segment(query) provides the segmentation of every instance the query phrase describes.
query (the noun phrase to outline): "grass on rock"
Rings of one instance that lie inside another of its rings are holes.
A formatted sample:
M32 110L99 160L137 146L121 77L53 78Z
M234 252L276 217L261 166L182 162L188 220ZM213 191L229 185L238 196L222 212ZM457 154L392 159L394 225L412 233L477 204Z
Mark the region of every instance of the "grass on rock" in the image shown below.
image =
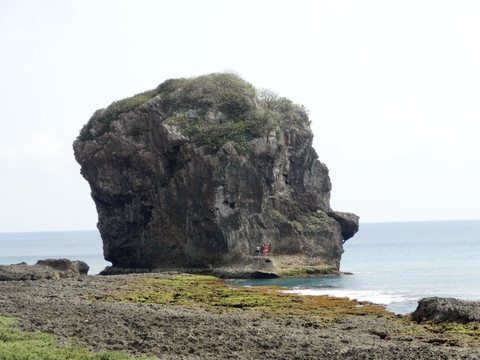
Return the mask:
M122 116L135 111L152 101L158 101L161 106L165 124L177 126L191 141L208 153L215 153L229 141L239 154L246 155L250 152L249 142L254 138L267 137L273 132L280 140L282 128L289 129L293 128L302 129L310 125L306 108L268 90L258 90L235 73L226 73L214 73L192 78L169 79L155 88L114 102L104 109L97 110L82 129L78 137L79 141L90 141L107 133L115 131L111 124ZM128 134L135 138L140 138L143 132L140 128L136 128Z
M220 279L210 276L179 274L173 274L168 276L162 275L162 278L146 278L130 283L128 288L114 296L91 299L93 300L118 301L144 303L155 303L169 305L201 307L207 311L220 313L234 311L254 311L265 317L309 316L319 321L330 322L337 318L348 316L393 316L384 307L367 302L359 302L345 298L337 298L326 296L302 296L295 294L289 294L282 292L283 288L275 287L257 287L253 288L233 286Z
M0 360L32 359L53 360L62 360L66 359L77 360L123 360L132 359L127 355L109 351L93 354L84 348L79 346L74 343L63 348L60 347L52 335L44 333L28 333L15 329L9 326L22 320L17 318L5 317L0 317Z
M463 334L471 336L476 338L480 338L480 329L479 324L474 325L474 324L445 323L438 324L432 323L424 326L429 331L434 333L447 334Z
M304 268L292 269L283 271L280 273L280 277L306 277L314 275L314 276L331 274L335 272L336 271L334 268L330 267L323 267L319 268L317 267L313 267L311 268Z

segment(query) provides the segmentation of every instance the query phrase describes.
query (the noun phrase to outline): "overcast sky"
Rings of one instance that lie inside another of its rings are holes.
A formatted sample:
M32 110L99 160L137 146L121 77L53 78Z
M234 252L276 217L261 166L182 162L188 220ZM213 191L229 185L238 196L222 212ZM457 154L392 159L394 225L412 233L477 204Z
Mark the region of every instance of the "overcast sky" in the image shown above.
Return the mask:
M177 0L173 1L31 0L0 0L0 232L96 229L97 215L87 182L81 176L71 146L79 131L96 109L106 107L112 102L155 87L166 79L233 70L258 88L268 88L309 109L315 145L320 160L328 166L332 183L331 204L335 210L354 212L365 222L480 219L480 1L279 1Z

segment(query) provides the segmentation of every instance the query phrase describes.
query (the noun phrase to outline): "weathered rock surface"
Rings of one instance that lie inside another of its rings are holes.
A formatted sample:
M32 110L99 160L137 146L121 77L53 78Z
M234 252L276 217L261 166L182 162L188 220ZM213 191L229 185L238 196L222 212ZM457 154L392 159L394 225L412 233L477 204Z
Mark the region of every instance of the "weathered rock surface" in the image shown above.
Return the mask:
M258 270L273 273L283 269L308 266L325 267L338 270L344 242L358 231L358 215L332 211L329 203L331 186L327 167L321 162L312 146L313 136L305 109L267 91L260 94L249 84L232 74L213 74L197 78L169 80L155 89L115 103L95 113L73 144L76 159L81 166L81 173L89 183L98 213L98 226L103 242L105 259L113 263L110 273L161 269L210 270L227 267L239 269L243 277L246 271L241 269L242 264L249 264L247 272L254 273ZM252 259L256 246L267 245L275 260L268 264L257 261L262 267L256 270Z
M40 260L34 265L29 265L24 263L9 265L0 265L0 281L19 281L28 280L51 279L70 278L88 274L89 267L84 261L73 261L66 259L48 259L46 260Z
M111 301L92 301L91 299L113 296L128 289L130 283L137 283L148 276L131 274L115 276L87 276L77 279L47 280L15 282L0 282L0 316L16 317L23 320L13 325L21 330L34 333L39 331L53 335L62 346L73 343L86 347L94 353L107 350L124 352L132 356L170 360L185 359L192 360L249 359L382 360L419 360L446 359L478 360L480 356L480 341L478 337L465 334L442 334L426 331L421 327L414 331L413 322L393 321L385 317L353 316L338 319L330 323L308 315L283 317L275 316L260 316L258 311L216 312L193 306L167 306L160 304ZM152 280L163 275L156 274Z
M428 321L432 321L438 323L446 322L466 324L472 322L480 322L480 301L470 301L451 298L444 298L432 297L430 298L425 298L420 300L417 308L413 314L412 312L412 319L417 322Z

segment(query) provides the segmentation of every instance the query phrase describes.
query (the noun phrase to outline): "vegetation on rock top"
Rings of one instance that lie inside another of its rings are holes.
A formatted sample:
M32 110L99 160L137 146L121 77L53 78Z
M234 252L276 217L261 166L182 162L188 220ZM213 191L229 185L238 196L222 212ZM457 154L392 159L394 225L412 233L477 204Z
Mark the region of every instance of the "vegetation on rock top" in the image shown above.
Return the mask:
M243 153L247 151L249 141L254 138L267 135L274 131L278 136L282 128L297 126L304 126L309 124L308 116L304 108L268 90L257 91L257 89L234 73L214 73L207 75L191 78L172 79L164 82L155 89L147 91L125 99L113 102L109 107L96 111L81 131L78 139L82 141L91 140L112 130L109 125L123 114L136 110L153 99L158 99L161 104L165 123L179 127L186 136L199 146L203 147L206 152L214 153L226 143L230 141L239 153ZM91 130L96 123L96 131Z

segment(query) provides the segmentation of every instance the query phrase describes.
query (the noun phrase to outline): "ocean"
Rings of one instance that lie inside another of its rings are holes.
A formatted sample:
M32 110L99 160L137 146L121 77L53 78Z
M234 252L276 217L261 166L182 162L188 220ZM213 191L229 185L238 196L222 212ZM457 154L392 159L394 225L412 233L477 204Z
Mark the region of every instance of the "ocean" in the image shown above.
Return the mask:
M285 287L285 291L295 292L301 294L328 295L344 297L383 304L389 310L399 314L406 314L415 310L419 299L432 296L451 297L469 300L480 300L480 219L460 221L411 222L381 223L361 223L359 232L344 244L344 252L341 263L341 271L353 273L353 275L260 280L242 280L235 283L246 286L273 285ZM65 258L85 261L90 267L89 274L97 274L110 264L103 259L102 242L98 231L0 233L0 264L12 264L22 262L33 264L39 259L54 258Z
M419 299L426 297L453 297L468 300L480 300L480 220L458 221L407 222L389 223L361 223L359 232L345 243L341 264L341 271L354 273L351 275L345 275L288 279L256 280L241 281L237 283L248 286L263 285L273 285L286 287L289 291L301 294L324 295L343 297L382 304L389 310L398 314L406 314L415 311Z
M65 231L43 232L20 232L0 233L0 264L16 264L22 262L32 265L41 259L55 258L53 259L66 258L72 260L80 260L85 262L90 266L89 275L97 274L107 266L112 264L104 260L103 256L102 241L98 230L88 230L86 231Z

